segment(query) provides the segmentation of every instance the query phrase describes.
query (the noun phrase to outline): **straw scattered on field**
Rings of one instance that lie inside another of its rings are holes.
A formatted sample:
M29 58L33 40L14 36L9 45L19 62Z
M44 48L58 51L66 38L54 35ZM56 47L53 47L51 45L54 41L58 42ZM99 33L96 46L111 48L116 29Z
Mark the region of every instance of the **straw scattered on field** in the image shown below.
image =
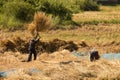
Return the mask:
M109 21L116 20L120 21L120 12L85 12L77 14L76 14L73 16L73 20L77 22L81 22L90 21L99 21L100 22L105 21Z
M24 79L34 80L32 79L37 80L35 79L39 80L43 79L50 80L62 80L60 79L72 80L85 79L90 80L113 79L119 79L120 77L119 75L120 73L118 69L120 68L120 61L118 60L110 60L112 61L106 60L101 60L103 59L94 62L90 62L89 59L89 55L88 58L84 59L79 58L75 56L70 52L66 50L62 50L62 51L51 53L53 54L49 54L45 53L40 55L39 54L36 61L32 61L28 63L26 62L21 62L22 60L26 60L28 55L22 54L21 55L18 51L17 53L7 52L4 54L0 54L0 61L1 59L0 66L0 70L5 71L9 71L10 69L14 70L8 75L9 76L3 79L5 80L9 80L13 79L16 80L21 79L26 80ZM28 70L33 69L40 71L38 72L31 72Z

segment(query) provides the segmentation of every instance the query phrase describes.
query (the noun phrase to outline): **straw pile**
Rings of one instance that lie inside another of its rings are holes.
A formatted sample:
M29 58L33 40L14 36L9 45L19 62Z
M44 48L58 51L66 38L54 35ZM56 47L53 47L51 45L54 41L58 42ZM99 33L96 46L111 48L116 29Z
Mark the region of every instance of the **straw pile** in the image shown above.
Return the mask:
M44 31L50 28L51 24L51 17L50 16L46 16L46 14L41 12L36 12L38 13L35 13L33 22L29 24L28 29L33 36L34 36L39 32Z
M70 51L78 50L78 45L76 44L72 41L66 41L58 39L54 39L54 40L48 42L44 42L40 40L37 44L37 45L36 49L38 53L41 52L39 53L43 52L41 53L46 52L51 53L57 51L66 49ZM23 53L28 53L29 41L23 39L19 37L14 37L16 38L6 39L1 41L0 44L0 52L4 52L3 53L7 51L10 51L17 52L15 51Z

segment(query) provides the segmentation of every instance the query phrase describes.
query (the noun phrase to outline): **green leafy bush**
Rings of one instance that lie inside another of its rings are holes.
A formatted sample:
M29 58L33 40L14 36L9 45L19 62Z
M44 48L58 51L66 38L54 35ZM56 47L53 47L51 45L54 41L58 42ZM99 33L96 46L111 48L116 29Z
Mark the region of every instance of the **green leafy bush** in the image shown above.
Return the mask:
M95 1L91 0L82 0L80 3L80 9L84 11L98 11L99 10L99 6Z
M2 10L2 8L6 1L7 0L0 0L0 13Z
M22 1L18 2L19 1L14 1L6 3L3 7L3 11L5 15L6 14L8 16L13 16L17 19L21 21L31 21L33 18L34 12L35 12L32 6L29 4Z
M40 7L41 7L40 2L41 4L41 0L22 0L27 3L28 3L34 7L35 11L39 11Z
M19 21L20 20L16 20L13 15L13 18L12 16L8 17L6 15L2 14L0 14L0 28L4 29L13 30L20 29L24 29L23 25L24 27L24 23Z
M0 14L0 26L1 28L10 29L15 29L13 30L18 29L24 29L24 23L25 25L28 21L29 22L33 20L33 16L35 11L33 7L28 3L22 1L16 0L11 0L4 2L4 4L2 6L2 8Z
M62 20L71 20L72 16L72 11L64 5L64 3L57 1L51 1L47 0L49 1L44 1L41 3L41 7L40 10L49 14L52 14L54 16L58 16L60 18L60 22Z

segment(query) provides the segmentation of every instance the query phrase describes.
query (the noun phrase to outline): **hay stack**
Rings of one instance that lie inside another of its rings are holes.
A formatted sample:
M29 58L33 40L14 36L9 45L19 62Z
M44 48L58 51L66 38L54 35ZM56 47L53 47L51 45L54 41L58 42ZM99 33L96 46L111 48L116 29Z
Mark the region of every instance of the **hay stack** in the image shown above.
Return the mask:
M35 13L33 22L30 24L29 23L28 29L33 36L37 35L35 34L42 31L44 31L50 28L51 24L51 17L50 16L46 16L46 14L41 12L36 12L38 13Z

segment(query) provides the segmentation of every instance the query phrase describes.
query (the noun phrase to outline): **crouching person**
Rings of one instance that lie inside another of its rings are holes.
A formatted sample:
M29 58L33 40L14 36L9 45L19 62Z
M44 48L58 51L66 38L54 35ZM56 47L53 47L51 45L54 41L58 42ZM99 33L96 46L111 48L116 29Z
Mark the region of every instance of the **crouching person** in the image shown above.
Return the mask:
M28 62L32 60L32 54L34 54L34 60L38 59L37 58L37 54L35 48L36 43L38 42L40 37L36 38L38 39L34 39L30 40L29 49L29 54L27 62L28 60Z
M90 60L91 62L99 59L100 57L100 56L97 50L94 50L90 51Z

